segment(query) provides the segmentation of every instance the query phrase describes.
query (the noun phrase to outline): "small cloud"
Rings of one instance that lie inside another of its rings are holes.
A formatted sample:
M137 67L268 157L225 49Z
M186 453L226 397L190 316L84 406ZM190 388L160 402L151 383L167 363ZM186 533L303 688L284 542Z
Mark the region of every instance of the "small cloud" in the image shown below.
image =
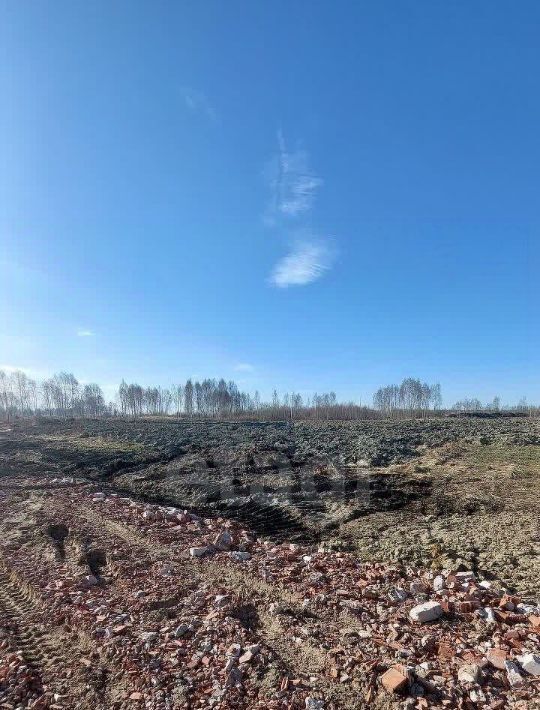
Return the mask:
M252 364L248 363L239 363L234 366L234 370L240 372L252 372L256 369L255 368Z
M267 226L273 226L276 220L276 215L290 218L294 218L310 210L314 202L317 189L323 184L323 180L312 171L309 165L309 153L303 150L288 152L283 135L280 131L278 137L278 151L269 168L269 178L272 191L272 201L269 212L263 217Z
M212 105L204 93L193 89L189 87L182 87L181 92L184 102L188 109L193 112L203 114L213 121L217 121L217 113Z
M310 241L304 241L297 244L289 254L283 258L275 265L270 278L271 283L278 287L283 288L306 285L320 278L331 266L333 259L333 252L326 244Z
M76 333L78 337L90 337L94 335L94 332L90 330L79 328Z

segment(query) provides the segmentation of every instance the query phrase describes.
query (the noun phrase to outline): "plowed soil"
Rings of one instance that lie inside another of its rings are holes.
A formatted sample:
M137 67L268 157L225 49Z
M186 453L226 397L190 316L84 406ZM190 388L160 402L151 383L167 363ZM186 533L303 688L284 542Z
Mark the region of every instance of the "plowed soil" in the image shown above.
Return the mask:
M335 639L353 622L347 609L320 611L313 632L301 589L252 572L244 565L210 557L203 564L187 555L190 544L197 544L198 523L188 523L189 533L143 527L139 517L146 501L188 510L218 532L225 524L249 533L246 550L254 539L287 545L291 541L310 549L348 555L362 564L386 563L390 569L452 570L471 570L478 576L530 600L539 597L540 508L540 425L527 419L466 419L312 425L223 423L150 420L41 421L12 423L0 429L0 645L7 662L4 681L0 676L0 707L77 708L305 707L310 677L318 676L314 698L325 698L326 707L398 707L405 700L381 693L377 673L389 659L365 656L358 664L358 681L351 696L352 673L327 674L331 644L324 641L324 629ZM199 604L197 616L218 614L221 631L207 628L214 648L222 635L224 659L228 642L260 645L265 661L248 682L220 696L208 674L214 661L210 652L185 672L191 657L175 656L184 641L172 633ZM131 646L133 629L139 634L157 633L168 638L166 651L153 651L151 643ZM299 640L289 639L270 605L288 609ZM528 694L523 706L518 694L497 707L538 707ZM214 609L216 594L231 596L225 613ZM101 506L91 499L94 491L102 491L114 506ZM461 704L450 694L448 707L491 707Z

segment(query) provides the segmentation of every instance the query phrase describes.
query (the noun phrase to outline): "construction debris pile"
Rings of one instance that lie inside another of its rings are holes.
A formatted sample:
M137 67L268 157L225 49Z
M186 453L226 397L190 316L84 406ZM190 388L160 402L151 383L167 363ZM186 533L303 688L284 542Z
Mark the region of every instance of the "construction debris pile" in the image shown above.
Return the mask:
M259 539L237 523L221 519L203 519L185 510L143 503L79 485L42 491L34 533L27 526L19 536L2 539L0 643L0 708L145 708L156 710L179 708L306 708L310 710L356 707L531 709L540 706L540 608L535 601L522 600L468 570L429 570L358 562L354 555ZM25 510L25 500L19 489L0 496L0 514L6 526L14 512Z

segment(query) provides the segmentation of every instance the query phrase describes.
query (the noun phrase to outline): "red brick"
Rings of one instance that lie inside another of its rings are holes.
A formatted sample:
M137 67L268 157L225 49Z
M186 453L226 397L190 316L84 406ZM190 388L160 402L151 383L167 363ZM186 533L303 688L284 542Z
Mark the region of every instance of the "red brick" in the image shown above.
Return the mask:
M440 599L439 603L442 608L442 609L445 614L453 613L455 608L455 603L444 599Z
M402 666L396 665L385 672L381 678L381 682L386 691L390 693L396 693L404 689L408 683L408 677Z
M483 656L475 652L471 651L467 651L463 653L462 657L465 662L471 665L477 665L483 668L487 665L487 662Z
M472 602L468 601L462 601L464 602L460 602L457 606L457 609L458 613L465 614L471 613L473 612L475 607L474 607Z
M505 640L509 641L510 640L520 640L523 634L524 637L522 630L518 629L511 629L506 632L504 636Z
M528 618L524 615L498 609L495 609L494 612L496 619L507 624L513 624L525 622Z
M531 615L530 617L529 615L529 621L531 625L532 625L534 629L540 630L540 616Z
M490 664L496 668L501 670L505 670L505 662L507 659L507 653L502 649L497 648L493 648L486 653L486 657Z
M447 659L452 658L455 654L453 649L448 643L440 642L438 648L438 656L441 658L445 658Z

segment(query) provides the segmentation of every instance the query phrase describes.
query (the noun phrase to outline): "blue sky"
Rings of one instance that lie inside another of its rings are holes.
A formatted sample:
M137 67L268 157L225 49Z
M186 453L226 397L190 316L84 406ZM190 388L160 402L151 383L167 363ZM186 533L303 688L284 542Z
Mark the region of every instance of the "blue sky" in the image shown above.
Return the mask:
M21 367L40 377L64 368L110 389L122 378L166 385L192 376L236 378L248 390L336 391L339 397L369 400L375 388L410 375L441 382L446 403L464 396L540 399L538 308L540 189L540 5L536 2L284 2L104 2L4 0L0 11L0 366Z

